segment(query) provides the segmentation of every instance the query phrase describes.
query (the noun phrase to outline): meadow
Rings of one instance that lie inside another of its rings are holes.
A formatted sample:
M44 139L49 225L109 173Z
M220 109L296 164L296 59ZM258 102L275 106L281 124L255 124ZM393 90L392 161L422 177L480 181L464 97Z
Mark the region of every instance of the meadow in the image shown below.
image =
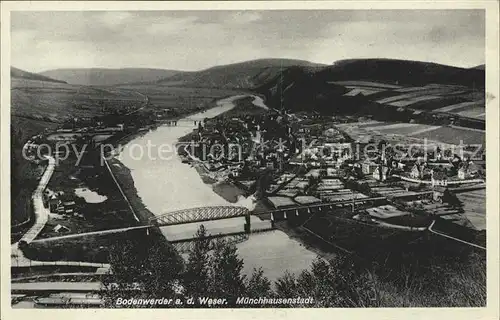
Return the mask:
M122 85L116 88L136 91L148 96L152 108L159 109L170 109L187 113L205 108L211 103L220 98L237 94L243 92L241 91L229 89L205 88L181 87L158 84L130 84L128 85Z
M434 130L420 133L412 136L417 138L443 142L453 144L459 144L462 140L464 144L480 144L485 145L485 133L484 131L464 129L456 127L441 127L441 128Z
M145 97L131 90L122 90L91 87L87 87L58 83L33 80L16 79L12 79L11 96L11 111L13 115L25 117L33 119L47 120L51 122L62 122L67 119L74 117L90 117L104 115L103 107L118 109L126 107L139 107L145 102Z
M451 127L409 123L398 123L372 121L368 122L355 122L335 125L340 129L343 130L354 139L359 139L363 137L378 137L387 139L389 135L394 135L399 136L403 139L414 138L414 140L421 139L425 139L432 141L453 144L459 144L461 139L464 144L484 144L485 138L485 132L481 130L477 130L457 127Z

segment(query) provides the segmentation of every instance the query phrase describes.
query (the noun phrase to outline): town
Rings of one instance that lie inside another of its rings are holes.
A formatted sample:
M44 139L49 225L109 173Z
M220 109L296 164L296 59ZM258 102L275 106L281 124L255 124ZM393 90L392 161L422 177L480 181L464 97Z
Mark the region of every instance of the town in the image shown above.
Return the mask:
M202 169L200 174L210 177L214 181L229 181L247 193L255 193L268 208L277 209L290 208L323 203L340 203L351 208L350 218L366 221L384 227L404 229L420 228L425 229L436 217L469 227L461 203L456 194L485 188L485 162L484 151L471 156L467 151L455 149L442 150L443 146L429 145L427 150L417 145L407 145L405 149L398 148L399 153L384 140L361 143L352 139L344 132L336 127L336 123L354 121L344 118L302 114L291 114L274 110L265 113L239 116L222 115L213 119L206 119L182 142L181 155L186 163L190 163ZM370 199L377 197L385 199L374 206Z

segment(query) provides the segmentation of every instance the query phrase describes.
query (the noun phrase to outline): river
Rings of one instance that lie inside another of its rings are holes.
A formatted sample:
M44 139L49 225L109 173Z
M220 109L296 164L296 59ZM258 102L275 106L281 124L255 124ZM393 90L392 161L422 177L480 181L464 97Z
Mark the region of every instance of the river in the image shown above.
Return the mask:
M191 132L195 128L194 121L216 116L233 108L235 100L246 96L241 95L219 100L216 107L187 117L178 121L178 126L162 126L131 141L123 148L119 156L120 161L130 169L138 195L149 210L157 215L182 209L205 206L229 205L244 206L251 210L255 207L252 199L241 198L237 203L230 203L215 193L210 185L204 183L196 170L188 164L182 163L180 158L174 154L172 150L179 138ZM312 261L316 258L316 254L306 249L298 242L290 238L283 232L277 230L258 234L251 235L249 239L237 245L239 256L244 259L244 274L250 274L253 268L262 267L266 276L272 281L283 275L285 269L292 273L297 273L309 267ZM196 231L200 224L189 224L177 226L160 228L168 240L172 240L193 235ZM213 221L203 223L209 232L226 228L234 229L243 228L244 218L239 218ZM254 97L254 104L261 107L265 107L262 100L258 97ZM265 223L256 217L252 217L252 222Z

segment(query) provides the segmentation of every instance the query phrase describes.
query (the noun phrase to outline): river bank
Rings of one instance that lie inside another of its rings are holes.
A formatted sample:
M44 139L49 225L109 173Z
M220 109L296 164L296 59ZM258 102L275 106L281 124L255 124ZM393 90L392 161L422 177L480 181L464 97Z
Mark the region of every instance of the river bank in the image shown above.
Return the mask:
M338 255L332 247L325 243L322 244L317 238L314 238L309 234L301 230L300 227L293 227L289 225L287 221L279 221L274 224L277 230L279 230L287 234L290 238L295 240L307 249L315 253L320 257L324 259L329 261L335 258Z

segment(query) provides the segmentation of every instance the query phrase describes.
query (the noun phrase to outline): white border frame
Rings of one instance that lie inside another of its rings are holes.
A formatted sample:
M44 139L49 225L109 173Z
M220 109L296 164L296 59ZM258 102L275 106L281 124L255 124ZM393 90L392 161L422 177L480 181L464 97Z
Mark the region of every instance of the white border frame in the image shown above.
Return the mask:
M220 2L168 2L52 1L2 1L1 6L1 126L1 191L0 195L1 213L1 308L4 319L23 317L35 317L40 320L67 317L75 319L85 319L90 316L102 318L118 317L122 319L134 319L138 317L170 317L178 319L222 319L289 318L343 316L352 319L411 319L447 317L458 319L499 319L499 151L499 31L498 1L471 0L467 1L318 1L300 2L296 1ZM70 310L12 309L10 299L10 213L10 125L10 12L18 10L25 11L70 11L91 10L128 11L141 10L243 10L247 9L259 10L310 9L486 9L486 91L495 97L486 105L486 136L488 177L487 186L487 308L391 308L369 309L223 309L216 310L198 309L147 310L75 309Z

